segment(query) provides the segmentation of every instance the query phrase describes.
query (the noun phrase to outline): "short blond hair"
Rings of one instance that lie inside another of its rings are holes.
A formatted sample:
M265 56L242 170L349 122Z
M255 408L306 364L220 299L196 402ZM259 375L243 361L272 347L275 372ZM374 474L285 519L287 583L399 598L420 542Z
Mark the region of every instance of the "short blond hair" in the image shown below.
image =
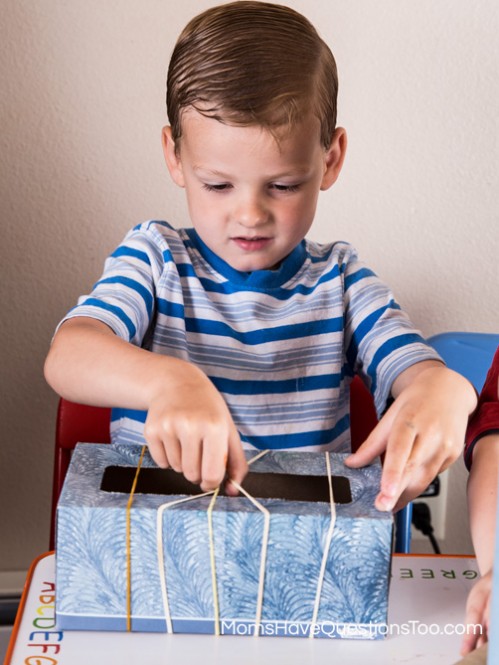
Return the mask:
M325 149L329 148L336 125L338 80L335 60L329 48L309 21L299 13L285 6L249 0L241 0L210 8L192 19L181 33L171 57L167 81L167 110L173 138L177 142L182 136L181 121L182 112L190 108L226 124L247 126L260 125L272 131L283 128L291 128L310 113L320 120L320 139Z

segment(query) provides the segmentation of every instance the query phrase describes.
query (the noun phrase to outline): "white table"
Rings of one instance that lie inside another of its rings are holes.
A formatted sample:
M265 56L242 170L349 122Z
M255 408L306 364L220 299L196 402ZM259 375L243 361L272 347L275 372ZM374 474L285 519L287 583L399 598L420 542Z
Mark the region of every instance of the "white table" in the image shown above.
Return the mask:
M35 559L29 574L6 660L5 665L156 665L173 663L212 665L279 665L352 664L387 665L394 663L425 665L449 665L458 661L463 624L466 597L477 575L474 558L407 555L394 555L389 605L389 633L384 640L373 641L346 639L338 640L328 639L187 635L58 631L54 616L55 560L52 552Z

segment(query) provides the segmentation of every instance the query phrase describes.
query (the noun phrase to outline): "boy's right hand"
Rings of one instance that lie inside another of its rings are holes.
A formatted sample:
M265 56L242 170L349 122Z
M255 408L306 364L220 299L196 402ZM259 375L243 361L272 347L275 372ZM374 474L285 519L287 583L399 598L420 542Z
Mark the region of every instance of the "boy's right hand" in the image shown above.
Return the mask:
M200 485L203 491L215 490L222 482L226 474L229 479L241 483L248 469L238 433L224 399L204 373L194 366L186 363L179 376L168 375L168 390L157 390L150 400L144 433L152 458L162 468L170 467L185 476L187 480ZM226 491L231 494L237 493L233 485L227 482Z
M224 399L204 373L189 362L169 356L164 356L139 348L120 338L105 323L86 317L76 317L65 322L57 332L45 364L45 377L54 390L67 399L96 406L115 407L148 411L144 432L152 457L160 467L170 466L207 491L218 487L227 473L229 479L241 483L248 469L237 430ZM235 487L227 482L227 493L237 494Z

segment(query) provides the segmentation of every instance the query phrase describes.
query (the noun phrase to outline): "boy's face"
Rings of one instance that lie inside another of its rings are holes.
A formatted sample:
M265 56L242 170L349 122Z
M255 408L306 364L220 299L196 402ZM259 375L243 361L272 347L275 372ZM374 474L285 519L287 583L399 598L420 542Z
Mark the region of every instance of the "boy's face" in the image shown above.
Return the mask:
M319 191L329 188L335 181L341 169L346 145L346 135L343 129L336 129L329 151L324 150L319 141L319 122L315 117L303 122L277 141L267 130L257 126L242 127L227 125L189 109L183 116L181 146L176 150L168 126L162 131L166 162L173 180L180 186L185 188L192 223L200 237L207 246L236 270L247 272L277 267L281 262L305 236L313 222Z

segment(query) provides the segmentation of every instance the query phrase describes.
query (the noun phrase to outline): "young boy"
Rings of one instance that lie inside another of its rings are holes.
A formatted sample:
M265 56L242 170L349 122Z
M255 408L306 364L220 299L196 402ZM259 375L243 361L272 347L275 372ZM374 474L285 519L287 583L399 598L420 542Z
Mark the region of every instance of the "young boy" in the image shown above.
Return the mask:
M499 477L499 347L496 352L479 399L478 406L470 421L466 438L465 461L470 473L468 483L468 505L472 538L481 577L470 593L468 599L465 624L469 625L480 624L484 630L484 635L471 631L465 635L462 646L463 655L486 641L489 624L494 556Z
M47 380L57 392L70 400L115 407L111 434L115 445L146 444L159 467L170 466L206 490L216 488L227 476L241 483L247 469L242 447L349 451L349 383L357 372L372 391L379 415L395 399L376 429L349 462L352 467L363 466L386 450L382 482L376 505L383 510L395 509L420 493L437 473L451 464L461 452L468 415L477 403L474 390L465 379L445 368L399 308L386 286L359 261L351 245L341 242L323 245L304 239L313 222L319 191L330 189L340 174L346 150L346 132L336 126L337 72L332 53L306 18L287 7L260 2L235 2L212 8L194 18L182 32L171 58L167 84L167 107L170 125L162 131L166 165L175 183L185 189L192 228L176 230L162 221L137 225L109 258L91 296L83 296L56 333L45 367Z

